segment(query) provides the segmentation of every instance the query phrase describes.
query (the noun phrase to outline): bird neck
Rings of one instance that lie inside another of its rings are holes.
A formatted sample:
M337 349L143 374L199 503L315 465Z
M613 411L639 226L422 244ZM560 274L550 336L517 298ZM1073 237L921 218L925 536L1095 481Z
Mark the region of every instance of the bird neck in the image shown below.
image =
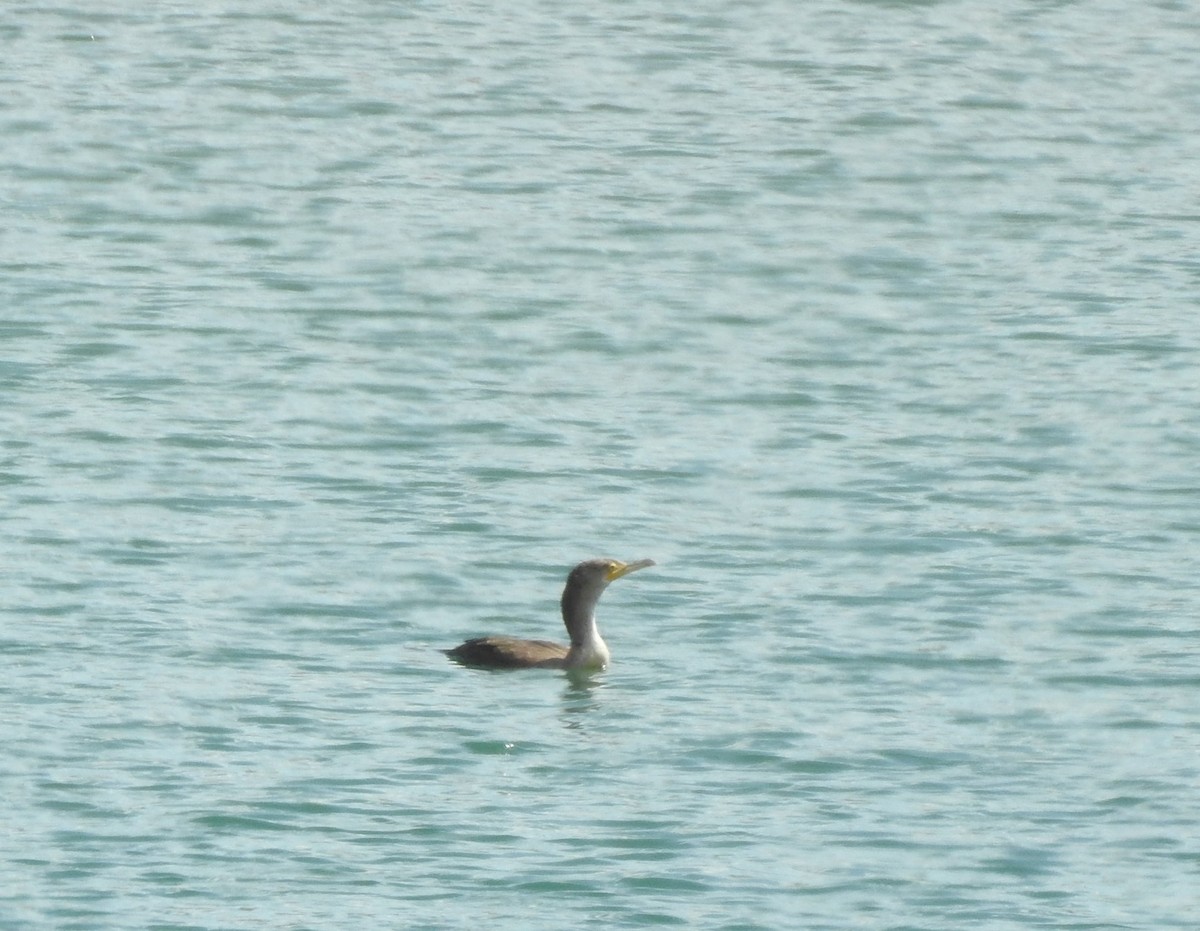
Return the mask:
M577 639L573 637L567 655L564 660L564 666L569 669L586 668L604 668L608 664L611 655L593 622L584 638Z
M564 598L563 611L563 620L570 637L570 646L563 665L567 668L604 668L610 660L610 653L599 633L595 618L595 603L587 604L577 602L569 603Z

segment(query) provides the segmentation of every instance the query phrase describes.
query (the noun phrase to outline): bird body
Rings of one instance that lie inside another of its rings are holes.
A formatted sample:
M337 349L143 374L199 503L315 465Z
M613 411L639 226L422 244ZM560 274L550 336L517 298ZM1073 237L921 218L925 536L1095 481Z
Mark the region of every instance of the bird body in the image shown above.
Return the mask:
M449 657L463 665L495 669L516 668L603 669L612 657L598 630L595 618L596 603L609 583L625 575L654 564L653 560L645 559L627 563L611 559L592 559L579 564L569 574L563 593L561 603L563 620L570 637L570 646L544 640L533 640L497 635L471 639L446 652Z
M564 668L564 661L569 651L568 647L556 642L544 640L530 640L500 635L493 635L468 640L454 649L445 651L448 656L466 665L485 666L492 668Z

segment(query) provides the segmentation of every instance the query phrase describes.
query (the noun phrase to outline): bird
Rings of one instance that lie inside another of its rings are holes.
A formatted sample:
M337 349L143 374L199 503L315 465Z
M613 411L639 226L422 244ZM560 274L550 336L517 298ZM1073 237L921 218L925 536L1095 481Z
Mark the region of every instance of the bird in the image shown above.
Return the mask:
M595 617L596 604L606 587L617 579L656 564L651 558L628 562L607 558L585 560L575 566L568 575L561 599L562 618L570 637L570 647L552 641L523 639L506 636L487 636L468 640L458 646L443 652L454 661L464 666L495 669L537 668L575 670L602 670L608 665L611 655L597 628Z

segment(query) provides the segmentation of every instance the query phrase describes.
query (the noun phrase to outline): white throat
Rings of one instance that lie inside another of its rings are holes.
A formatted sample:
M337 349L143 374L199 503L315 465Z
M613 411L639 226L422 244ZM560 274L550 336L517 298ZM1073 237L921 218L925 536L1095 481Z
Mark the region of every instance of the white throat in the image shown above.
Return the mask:
M572 642L564 662L565 668L603 668L607 666L611 657L609 650L600 635L593 614L589 617L586 625L578 638L573 637Z

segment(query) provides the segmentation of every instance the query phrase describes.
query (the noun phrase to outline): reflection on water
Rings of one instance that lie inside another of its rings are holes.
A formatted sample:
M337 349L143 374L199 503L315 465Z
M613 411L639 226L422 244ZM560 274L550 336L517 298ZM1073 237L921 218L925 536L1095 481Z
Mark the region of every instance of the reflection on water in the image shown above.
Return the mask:
M578 728L583 724L581 716L596 709L599 705L596 694L606 686L603 671L572 670L565 673L565 685L560 698L564 724L569 728Z

